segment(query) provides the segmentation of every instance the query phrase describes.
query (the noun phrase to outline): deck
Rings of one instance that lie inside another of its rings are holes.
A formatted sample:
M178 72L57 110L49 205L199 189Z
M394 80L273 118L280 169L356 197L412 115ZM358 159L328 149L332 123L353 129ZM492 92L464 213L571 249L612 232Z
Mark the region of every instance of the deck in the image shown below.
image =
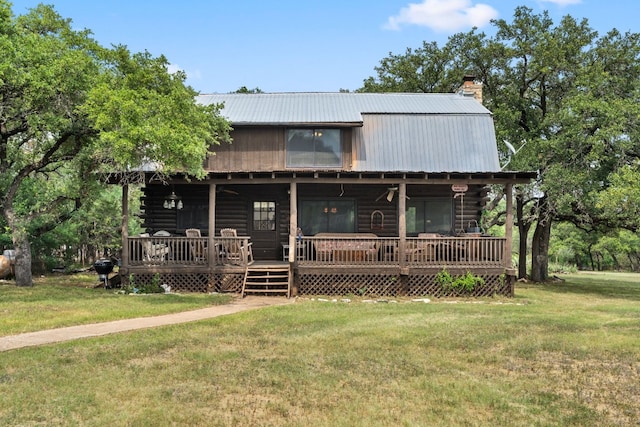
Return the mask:
M291 266L291 285L293 294L343 294L368 292L378 294L434 295L443 293L435 279L438 273L444 270L459 275L470 272L481 277L488 285L481 295L498 294L512 295L512 282L504 279L509 267L505 252L506 238L473 235L453 237L429 235L409 238L353 237L306 237L296 242L294 260ZM133 275L138 280L150 280L155 275L159 275L175 289L202 292L242 292L249 267L289 265L288 260L252 261L249 237L226 238L212 237L189 238L180 236L173 237L132 237L128 239L128 256L122 263L123 275ZM228 247L245 248L231 252Z

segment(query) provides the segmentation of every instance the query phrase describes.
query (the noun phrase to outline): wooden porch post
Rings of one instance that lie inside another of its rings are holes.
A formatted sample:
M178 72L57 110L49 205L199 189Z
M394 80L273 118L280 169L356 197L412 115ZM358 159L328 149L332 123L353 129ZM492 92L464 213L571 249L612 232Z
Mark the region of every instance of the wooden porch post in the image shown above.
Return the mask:
M121 229L122 241L121 264L121 268L123 273L128 274L129 257L128 236L128 204L128 184L124 184L122 187L122 218Z
M210 268L215 266L216 258L215 260L216 252L214 247L215 227L216 199L216 184L211 182L209 186L208 227L208 246L208 264Z
M399 249L399 261L401 270L401 274L409 274L406 270L406 255L405 257L406 249L406 183L403 182L399 184L398 205L398 219Z
M509 183L505 185L506 203L506 210L505 235L506 239L505 248L505 269L510 270L513 268L512 261L512 250L513 228L513 197L512 199L513 183ZM506 272L509 274L514 274L514 272Z
M289 243L289 247L288 260L290 264L294 263L296 259L297 249L296 245L297 217L297 182L290 182L290 220Z

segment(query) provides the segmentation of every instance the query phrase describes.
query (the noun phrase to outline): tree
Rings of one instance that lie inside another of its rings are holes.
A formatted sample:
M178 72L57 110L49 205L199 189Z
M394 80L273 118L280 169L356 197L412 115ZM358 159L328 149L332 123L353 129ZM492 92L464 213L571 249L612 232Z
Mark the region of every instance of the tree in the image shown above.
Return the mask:
M243 86L231 93L246 94L254 94L263 93L263 91L258 87L256 87L252 89L247 88L246 86Z
M105 49L92 39L90 30L76 31L71 28L71 20L60 17L51 6L39 5L24 16L14 17L7 0L0 1L0 208L11 234L16 256L16 285L32 286L32 259L30 241L36 228L49 227L66 219L94 194L97 181L106 174L127 180L130 172L143 165L152 165L162 175L181 172L197 178L204 176L203 162L211 145L228 138L229 125L219 114L219 106L200 106L195 103L195 91L185 84L185 73L169 74L167 58L151 56L148 52L132 54L123 45Z
M378 74L377 79L371 76L365 80L363 88L359 89L360 92L413 92L418 93L453 92L460 84L465 71L455 67L455 54L449 47L439 48L436 42L423 42L422 47L414 50L408 47L404 55L395 55L390 52L389 57L382 59L379 66L374 68Z
M615 30L600 38L589 26L587 20L578 21L567 15L555 26L547 12L535 14L528 7L517 7L512 22L494 19L495 36L489 37L476 29L452 36L441 50L432 45L429 50L412 52L384 59L376 70L379 77L366 79L363 90L390 90L417 91L416 84L424 74L421 70L439 70L430 74L448 88L454 78L470 73L483 83L483 102L494 114L497 137L503 158L510 158L509 170L539 170L541 179L532 186L519 186L516 191L517 219L521 242L526 242L530 227L534 227L532 246L532 280L541 281L547 279L549 242L553 221L568 221L586 229L593 230L621 225L634 228L634 215L630 212L616 212L606 208L602 195L615 189L626 192L617 182L624 182L621 168L636 166L640 152L638 137L638 88L640 84L638 34L622 35ZM525 247L520 246L520 275L524 274ZM501 140L517 147L517 154L510 157L507 147ZM433 80L428 87L439 87ZM412 69L408 64L420 64Z

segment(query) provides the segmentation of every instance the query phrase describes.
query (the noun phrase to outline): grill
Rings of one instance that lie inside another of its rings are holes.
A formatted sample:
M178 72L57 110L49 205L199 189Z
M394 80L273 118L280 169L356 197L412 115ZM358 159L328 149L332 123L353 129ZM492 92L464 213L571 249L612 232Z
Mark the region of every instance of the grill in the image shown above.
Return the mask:
M114 263L109 259L98 259L94 264L94 269L98 275L99 279L104 285L105 289L109 287L108 275L112 272L114 267Z

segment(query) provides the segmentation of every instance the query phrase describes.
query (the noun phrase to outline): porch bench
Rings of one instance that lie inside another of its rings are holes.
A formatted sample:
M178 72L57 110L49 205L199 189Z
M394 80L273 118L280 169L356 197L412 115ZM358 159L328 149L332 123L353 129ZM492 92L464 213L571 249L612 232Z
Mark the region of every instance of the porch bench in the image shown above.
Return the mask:
M342 262L353 261L369 261L377 259L379 249L376 244L377 235L372 233L326 233L318 233L313 237L324 240L314 240L313 242L317 260L322 261L338 261Z

